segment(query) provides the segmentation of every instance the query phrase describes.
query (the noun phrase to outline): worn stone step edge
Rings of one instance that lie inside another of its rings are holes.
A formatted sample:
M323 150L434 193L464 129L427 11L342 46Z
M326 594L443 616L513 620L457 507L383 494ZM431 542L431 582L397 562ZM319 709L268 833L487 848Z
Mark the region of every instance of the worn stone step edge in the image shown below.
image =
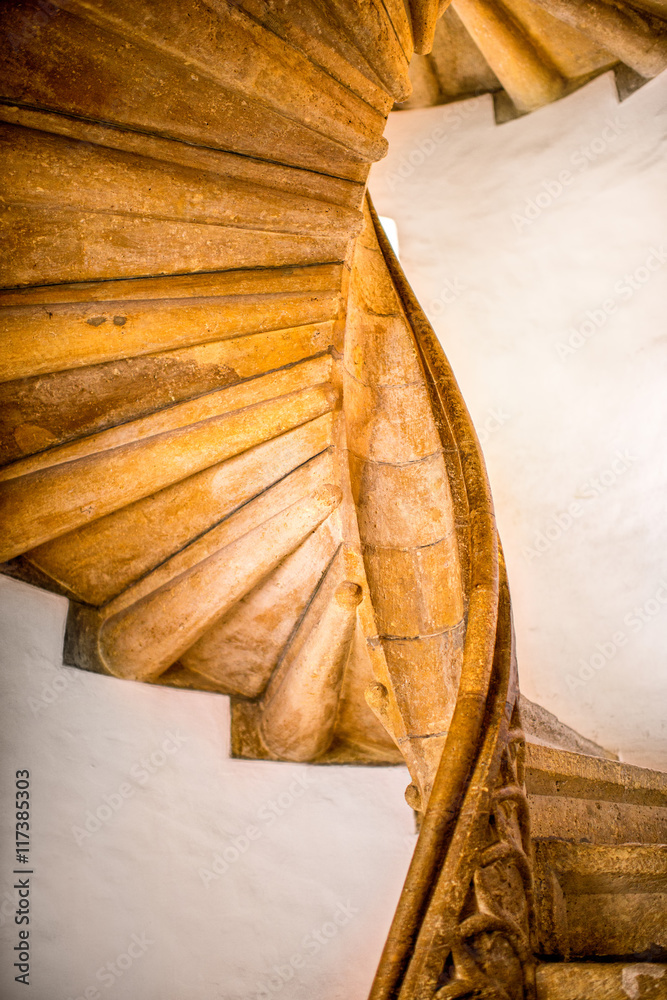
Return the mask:
M539 963L536 972L536 984L537 1000L660 1000L667 995L667 963L614 963L600 962L566 963Z
M614 761L528 743L526 749L526 787L529 795L545 795L660 806L667 809L667 773Z

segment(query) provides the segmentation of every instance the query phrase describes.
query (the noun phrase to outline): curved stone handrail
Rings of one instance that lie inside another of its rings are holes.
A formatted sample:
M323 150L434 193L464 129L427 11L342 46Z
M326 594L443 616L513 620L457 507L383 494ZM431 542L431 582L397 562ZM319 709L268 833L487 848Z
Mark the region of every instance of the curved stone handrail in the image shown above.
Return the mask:
M460 683L453 716L430 798L423 816L419 838L369 1000L387 1000L400 996L402 1000L435 995L423 990L428 980L434 988L439 980L432 970L434 923L442 925L442 911L448 895L456 897L453 886L468 888L460 870L471 866L471 858L488 849L476 828L497 807L500 799L490 800L488 788L498 780L502 759L522 739L518 731L518 695L509 594L503 558L499 546L489 484L480 447L470 417L448 361L391 248L375 212L371 209L378 241L418 345L445 451L454 447L459 458L464 497L452 486L452 493L469 508L470 541L467 626ZM485 933L488 926L519 939L523 972L530 969L528 934L499 917L489 923L468 924L468 932L458 926L456 907L450 905L445 924L450 924L437 949L444 964L448 960L442 949L455 946L453 937ZM530 921L530 851L525 809L522 804L523 820L520 854L526 881L521 883L527 900L523 923ZM435 994L444 1000L459 995L451 989ZM519 794L524 780L519 772L512 784ZM501 857L520 856L510 850Z

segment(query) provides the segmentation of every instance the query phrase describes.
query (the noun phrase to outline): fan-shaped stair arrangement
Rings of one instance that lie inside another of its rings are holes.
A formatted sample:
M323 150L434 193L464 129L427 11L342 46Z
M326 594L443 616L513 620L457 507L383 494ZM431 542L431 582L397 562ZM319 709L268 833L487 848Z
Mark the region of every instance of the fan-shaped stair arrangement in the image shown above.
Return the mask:
M574 91L601 73L614 68L619 95L623 98L667 67L667 7L662 0L527 0L452 0L436 25L430 45L418 49L409 69L414 91L409 100L398 107L411 108L446 103L488 92L493 93L498 123L536 109Z
M402 739L419 793L427 796L453 709L460 670L465 599L447 468L416 346L362 201L369 164L384 154L383 123L394 100L406 97L413 28L404 5L334 3L324 18L320 4L215 3L165 11L163 4L82 3L4 5L8 52L2 82L5 267L1 500L7 528L1 553L9 571L58 590L72 599L66 644L67 662L118 677L218 691L234 698L234 745L236 753L295 760L400 762ZM375 705L386 725L370 710L364 696L373 682ZM421 708L412 697L419 676L425 693Z
M233 699L233 749L238 756L318 763L407 764L412 778L406 797L421 818L420 838L373 989L372 999L573 997L598 966L556 959L619 958L602 966L589 995L609 999L632 980L633 1000L662 987L659 944L638 933L603 953L587 916L600 897L614 896L603 913L646 914L663 886L652 800L665 794L629 769L590 779L590 758L527 748L521 730L509 593L481 451L451 369L394 256L364 191L370 164L384 154L383 124L392 105L409 97L412 53L432 50L440 101L502 86L522 112L539 106L619 60L648 76L662 66L663 5L457 0L440 21L438 0L334 0L212 0L167 6L157 0L29 0L2 5L6 56L0 69L4 253L0 310L2 334L0 437L3 571L70 597L65 661L115 678L219 692ZM601 808L610 839L586 841L584 810ZM536 891L525 777L537 825ZM626 904L629 885L643 899ZM628 829L643 843L628 848Z

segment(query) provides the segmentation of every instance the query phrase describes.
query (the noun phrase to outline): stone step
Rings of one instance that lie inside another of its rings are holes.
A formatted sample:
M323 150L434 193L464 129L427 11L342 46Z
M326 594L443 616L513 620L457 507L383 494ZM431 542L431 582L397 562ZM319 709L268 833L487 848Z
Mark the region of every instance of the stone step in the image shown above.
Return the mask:
M664 1000L667 996L667 964L659 963L543 963L538 966L536 976L537 1000Z
M667 775L661 772L574 752L528 743L526 758L526 784L531 814L532 833L537 838L554 837L591 844L667 843Z
M521 726L529 743L564 750L583 755L615 760L619 759L617 755L579 733L563 723L558 717L540 705L527 699L524 694L520 694Z
M535 842L535 877L538 932L538 952L543 956L570 958L598 957L667 960L667 845L628 844L624 845L599 845L538 838Z

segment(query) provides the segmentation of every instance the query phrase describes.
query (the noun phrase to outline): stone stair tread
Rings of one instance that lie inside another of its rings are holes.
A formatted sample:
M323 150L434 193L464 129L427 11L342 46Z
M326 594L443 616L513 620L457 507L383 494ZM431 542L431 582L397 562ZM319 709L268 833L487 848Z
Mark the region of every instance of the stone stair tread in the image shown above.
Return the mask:
M667 773L607 759L599 758L536 744L526 743L526 786L529 794L536 795L569 797L667 807Z
M664 1000L667 996L667 964L659 963L586 962L576 963L565 963L560 962L538 964L536 975L537 1000Z
M522 726L528 743L564 750L588 756L618 760L618 755L608 750L564 724L556 715L520 694L520 706Z
M558 838L536 839L536 850L541 860L547 863L556 874L565 894L632 893L654 893L667 891L667 844L631 844L617 845L573 843Z
M540 954L578 958L605 957L650 958L661 959L667 956L667 844L629 844L617 845L574 843L555 838L535 839L536 879Z

